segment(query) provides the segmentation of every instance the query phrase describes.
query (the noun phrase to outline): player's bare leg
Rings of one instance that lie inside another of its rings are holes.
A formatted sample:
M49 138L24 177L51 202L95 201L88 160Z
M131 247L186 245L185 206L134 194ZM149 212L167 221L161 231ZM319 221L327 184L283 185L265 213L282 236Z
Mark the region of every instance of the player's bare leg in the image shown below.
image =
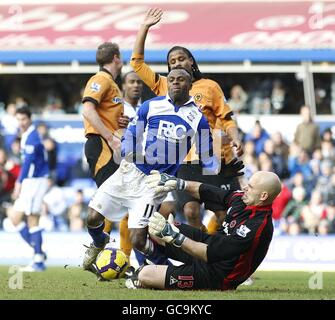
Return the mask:
M175 202L173 201L164 201L161 205L159 211L160 215L161 214L167 219L170 213L174 214L175 212Z
M226 216L226 211L216 211L215 214L212 215L209 221L207 228L209 234L215 234L220 226L221 226Z
M130 236L130 232L128 228L128 219L129 215L127 213L121 220L119 224L120 238L120 249L128 256L130 256L132 248L133 247L132 244Z
M206 228L202 223L200 211L200 204L195 201L191 201L193 202L189 202L184 205L183 212L187 221L189 225L201 230L205 232L208 230Z
M129 229L130 233L130 237L133 247L140 251L144 253L147 253L148 249L147 238L147 227L145 228L131 228Z
M110 234L112 230L113 226L113 222L112 222L105 218L104 222L105 222L104 230L102 230L106 233Z
M165 279L168 266L164 265L147 265L138 269L135 274L134 274L126 280L125 284L128 289L149 288L165 289Z
M168 266L158 265L147 265L139 272L138 277L139 283L141 287L146 288L151 288L164 289L165 287L165 279Z
M130 233L131 240L134 248L141 252L145 257L147 259L156 265L169 265L168 259L165 254L157 243L153 242L151 238L147 235L147 227L145 228L133 228L129 229Z

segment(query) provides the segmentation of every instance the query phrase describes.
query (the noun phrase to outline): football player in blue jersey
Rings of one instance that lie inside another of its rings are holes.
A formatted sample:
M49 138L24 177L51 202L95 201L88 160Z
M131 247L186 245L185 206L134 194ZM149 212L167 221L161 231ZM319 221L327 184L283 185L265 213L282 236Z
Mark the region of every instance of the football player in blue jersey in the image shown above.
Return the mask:
M31 272L38 271L44 271L46 267L44 262L45 258L45 254L42 250L42 231L39 225L40 212L42 204L43 198L48 188L48 184L47 177L49 173L48 164L45 150L37 130L32 123L31 112L28 107L22 107L16 111L16 116L21 134L21 154L22 158L21 171L15 186L13 197L15 199L14 208L15 214L12 218L12 222L17 228L22 237L34 250L34 256L31 264L21 269L21 271ZM27 223L23 221L25 214Z
M118 170L101 185L89 203L89 210L87 222L88 231L93 240L84 257L83 266L87 271L92 266L98 254L104 248L106 235L103 231L104 225L104 214L110 221L120 221L127 211L129 215L128 226L133 247L150 257L149 259L156 263L162 263L161 258L166 262L166 258L156 253L154 243L147 237L147 227L150 216L157 210L165 195L157 195L145 185L145 177L153 170L174 175L190 149L195 142L203 169L209 174L216 173L219 167L218 159L213 155L212 144L212 139L208 122L193 100L189 95L192 83L192 77L188 71L182 68L171 70L167 77L168 85L168 92L166 96L158 97L144 102L138 111L137 115L129 125L122 141L122 153L124 157Z

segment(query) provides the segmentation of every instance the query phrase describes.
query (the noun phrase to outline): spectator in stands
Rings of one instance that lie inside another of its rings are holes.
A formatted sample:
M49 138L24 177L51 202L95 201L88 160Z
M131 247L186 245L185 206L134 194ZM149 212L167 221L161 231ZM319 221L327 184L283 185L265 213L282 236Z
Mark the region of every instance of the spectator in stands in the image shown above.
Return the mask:
M58 114L65 114L65 111L63 107L63 103L61 99L52 95L50 95L47 100L47 104L43 109L43 115Z
M298 172L286 181L288 187L291 191L296 187L303 187L306 191L307 193L306 198L310 199L309 198L311 194L312 190L314 186L309 186L301 172Z
M327 159L321 162L321 167L320 165L321 171L321 175L317 178L316 185L316 189L320 191L322 195L324 201L327 202L329 193L331 186L331 181L332 173L333 163Z
M246 135L245 138L245 142L250 141L252 141L255 145L255 152L257 156L264 150L264 144L267 139L269 139L269 135L266 131L261 125L260 121L256 120L255 124L251 132Z
M322 134L322 141L327 141L331 142L333 146L335 146L335 142L333 136L334 136L331 128L327 128L327 130L326 128Z
M261 152L258 158L258 166L260 171L269 171L273 172L274 171L273 166L273 164L270 157L264 152Z
M57 152L58 150L56 141L50 137L49 130L46 124L44 123L39 123L37 127L37 129L42 140L44 147L47 152L49 170L50 176L54 179L56 179L57 159Z
M281 156L284 160L285 158L285 162L287 161L289 152L289 148L286 142L285 142L281 133L277 131L271 135L271 139L273 143L274 147L274 153L279 156Z
M321 142L321 150L322 156L324 159L328 159L334 162L335 162L335 149L332 142L330 141L325 141L325 140Z
M231 108L235 114L244 113L246 112L247 108L247 104L248 96L247 94L240 85L234 85L231 90L230 93L230 99L228 100L228 104Z
M48 182L48 190L43 199L43 203L44 211L51 219L53 223L53 230L58 231L68 231L66 216L67 208L67 201L63 189L56 185L53 179L49 177Z
M322 156L321 149L316 149L313 153L309 163L309 165L311 168L313 175L315 178L316 179L321 175L320 166L321 166Z
M310 179L312 176L312 171L309 165L309 156L307 152L307 151L302 149L298 155L299 156L293 157L290 154L288 161L288 169L290 173L291 176L295 175L297 172L301 172L306 180Z
M302 187L295 187L292 192L292 199L289 201L282 214L282 217L286 219L289 223L300 223L300 220L299 222L301 216L302 208L308 204L308 202L306 199L306 190Z
M83 104L80 98L79 101L76 102L73 107L74 111L79 114L82 114L83 110ZM84 89L86 88L82 88L80 91L80 97L82 97L84 93Z
M331 206L335 205L335 173L333 173L329 178L329 180L327 184L322 188L318 188L319 187L317 184L317 187L321 192L322 194L324 203ZM326 182L328 179L325 180L325 181Z
M15 179L11 179L12 176L9 173L1 163L0 164L0 229L2 225L2 222L4 219L6 215L6 211L4 206L3 205L4 202L6 202L10 201L11 197L11 191L13 190L15 183ZM0 149L0 162L2 162L2 158L4 158L4 153L5 155L4 149Z
M84 197L83 190L80 189L76 191L75 196L75 200L73 204L69 207L68 212L69 225L70 231L83 231L84 229L84 221L86 221L87 215L87 205L84 200Z
M21 107L28 106L28 103L26 99L20 96L17 96L15 99L15 100L16 109L23 108Z
M282 179L287 178L289 173L288 174L287 162L283 155L275 153L274 142L270 139L269 139L265 141L264 146L264 150L265 154L269 157L272 162L273 171Z
M327 219L322 219L319 223L318 227L317 228L317 234L323 236L324 236L328 235L331 231L331 224L329 220Z
M10 198L11 192L13 191L15 184L15 182L19 174L19 167L14 167L11 162L8 162L7 155L6 151L4 149L0 149L0 168L1 180L2 182L0 188L0 203L3 201L8 201Z
M286 92L281 81L277 79L273 81L273 84L271 96L271 101L272 109L273 113L278 114L284 108L285 104Z
M329 233L335 234L335 200L334 198L333 204L328 206L327 209L327 219L329 222Z
M308 204L302 208L301 213L302 226L304 230L310 234L315 234L315 232L317 232L318 225L321 220L326 218L327 216L327 212L326 207L323 203L322 201L322 197L321 193L317 190L314 190L312 193L311 198Z
M12 160L14 163L19 164L21 163L20 152L20 138L17 138L12 142L10 151L8 153L8 158Z
M290 190L285 183L282 183L282 186L281 191L277 198L275 200L272 205L273 212L272 216L274 224L275 230L275 234L278 234L279 226L282 215L283 212L292 195Z
M302 119L302 123L299 124L295 132L294 138L294 142L303 149L307 151L311 155L315 149L320 148L321 143L321 139L320 135L319 126L313 121L310 109L308 106L301 106L300 112Z
M253 142L251 141L247 141L245 144L245 152L243 156L243 160L245 167L245 176L248 178L252 176L252 174L258 171L258 162L255 151L255 146Z
M7 105L6 112L5 114L1 116L1 120L2 134L4 136L5 150L9 150L12 143L15 139L17 137L18 131L18 125L17 121L15 117L16 109L16 105L13 103L11 103Z

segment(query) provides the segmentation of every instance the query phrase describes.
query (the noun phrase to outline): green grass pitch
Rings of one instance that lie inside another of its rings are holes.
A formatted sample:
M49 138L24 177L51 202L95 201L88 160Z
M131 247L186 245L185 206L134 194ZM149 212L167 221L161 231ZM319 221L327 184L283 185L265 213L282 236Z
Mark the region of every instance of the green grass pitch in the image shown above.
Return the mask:
M156 300L186 300L214 300L218 299L227 300L244 300L281 299L290 300L313 299L335 299L335 273L322 273L315 275L308 272L255 272L255 283L251 286L241 286L235 291L226 292L212 291L193 291L183 292L179 291L131 290L125 288L123 279L109 282L97 282L95 276L78 268L65 269L60 267L50 267L43 273L25 273L21 275L9 273L9 267L0 267L0 300L17 299L24 300L36 299L59 300L92 300L105 299L118 300ZM309 289L311 284L317 289ZM314 280L313 276L318 279L317 284Z

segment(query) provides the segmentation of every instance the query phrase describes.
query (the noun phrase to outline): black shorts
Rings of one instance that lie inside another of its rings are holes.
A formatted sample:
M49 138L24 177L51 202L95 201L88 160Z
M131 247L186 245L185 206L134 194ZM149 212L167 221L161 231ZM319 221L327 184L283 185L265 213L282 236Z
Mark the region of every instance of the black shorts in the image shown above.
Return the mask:
M177 173L177 177L183 179L183 180L196 181L205 183L209 183L210 176L204 175L203 176L203 171L201 165L199 164L182 164L179 169ZM200 200L193 197L187 192L186 191L183 191L179 192L175 192L174 195L177 203L177 207L179 210L183 210L184 205L189 202L196 202L201 203L201 201Z
M220 172L216 175L208 176L208 183L215 186L228 191L230 190L234 191L236 190L240 190L241 188L239 181L237 177L229 178L225 178L224 175L225 165L226 164L222 163Z
M203 175L203 171L200 164L182 164L179 169L177 173L177 177L183 179L183 180L196 181L216 186L226 190L238 190L241 188L238 180L236 177L232 178L225 178L223 172L224 174L225 166L223 162L220 171L218 175ZM191 202L196 202L201 203L200 200L193 197L186 191L180 192L173 192L177 203L177 208L182 211L186 203Z
M87 136L87 140L85 144L85 154L89 167L92 176L96 183L97 187L99 187L118 169L119 165L116 164L113 159L113 152L104 139L100 135L90 134Z
M214 279L208 264L205 262L195 258L183 251L183 250L172 245L166 245L165 253L169 258L183 262L185 265L177 266L169 265L166 273L165 284L165 289L199 290L221 290L221 282ZM195 228L185 224L178 225L178 227L182 233L191 239L200 242L205 242L209 235Z

